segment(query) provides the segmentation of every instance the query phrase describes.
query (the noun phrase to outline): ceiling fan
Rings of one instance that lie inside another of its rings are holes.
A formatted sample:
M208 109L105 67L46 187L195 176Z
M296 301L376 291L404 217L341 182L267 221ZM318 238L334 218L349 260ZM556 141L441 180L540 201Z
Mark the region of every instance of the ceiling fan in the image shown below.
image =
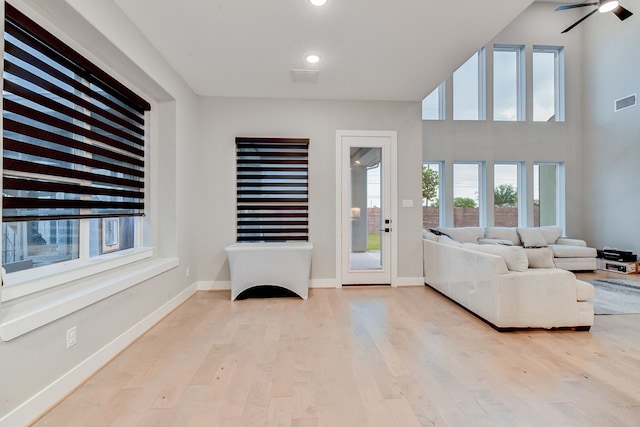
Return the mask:
M560 6L555 9L557 11L592 6L597 6L597 7L572 25L565 29L562 33L565 33L569 31L586 19L592 15L597 11L604 13L611 11L622 21L633 15L633 13L621 6L618 0L600 0L593 2L570 5Z

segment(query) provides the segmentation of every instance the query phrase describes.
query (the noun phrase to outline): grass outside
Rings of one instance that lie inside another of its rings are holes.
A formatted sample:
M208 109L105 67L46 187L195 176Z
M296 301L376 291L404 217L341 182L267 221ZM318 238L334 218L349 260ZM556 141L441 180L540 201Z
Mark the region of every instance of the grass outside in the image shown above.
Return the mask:
M368 251L379 251L380 249L380 233L368 233L367 250Z

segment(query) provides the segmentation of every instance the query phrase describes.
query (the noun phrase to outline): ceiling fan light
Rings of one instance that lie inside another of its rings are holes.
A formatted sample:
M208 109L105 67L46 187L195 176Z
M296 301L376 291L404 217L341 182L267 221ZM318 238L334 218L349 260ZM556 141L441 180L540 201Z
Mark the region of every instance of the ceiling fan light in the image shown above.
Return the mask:
M606 0L601 2L598 9L600 13L605 13L611 11L620 5L618 0Z

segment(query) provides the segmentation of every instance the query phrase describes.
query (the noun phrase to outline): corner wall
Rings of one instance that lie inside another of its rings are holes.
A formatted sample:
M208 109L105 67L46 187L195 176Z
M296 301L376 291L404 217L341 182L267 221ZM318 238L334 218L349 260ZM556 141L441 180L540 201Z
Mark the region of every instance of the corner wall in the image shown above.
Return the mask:
M585 78L582 92L585 107L584 124L585 145L583 190L584 196L585 234L590 243L599 248L606 246L632 250L636 253L640 253L640 229L638 219L640 208L640 198L637 193L640 180L640 105L614 113L614 100L633 94L640 95L640 15L640 0L625 0L622 5L635 14L623 22L612 16L595 16L584 22L584 60Z

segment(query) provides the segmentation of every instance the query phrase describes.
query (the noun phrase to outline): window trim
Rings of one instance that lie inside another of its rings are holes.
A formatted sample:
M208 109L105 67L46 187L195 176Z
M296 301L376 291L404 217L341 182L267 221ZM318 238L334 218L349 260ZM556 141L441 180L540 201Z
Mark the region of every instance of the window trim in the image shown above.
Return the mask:
M516 56L516 121L526 121L526 65L525 61L526 57L524 45L508 44L495 44L493 48L494 55L493 60L493 121L510 121L508 120L495 120L495 78L496 74L495 57L495 52L514 52Z
M425 121L432 120L437 121L441 121L446 120L446 81L444 81L439 85L430 93L422 100L422 120ZM436 118L425 118L424 113L424 103L430 96L434 95L435 92L438 99L437 100L437 107L438 109Z
M555 111L554 118L555 122L565 122L565 97L564 46L537 45L533 45L531 57L532 57L532 68L533 70L535 53L554 53L554 107ZM535 101L533 94L535 90L532 84L532 101ZM540 120L532 120L533 122L545 122Z

